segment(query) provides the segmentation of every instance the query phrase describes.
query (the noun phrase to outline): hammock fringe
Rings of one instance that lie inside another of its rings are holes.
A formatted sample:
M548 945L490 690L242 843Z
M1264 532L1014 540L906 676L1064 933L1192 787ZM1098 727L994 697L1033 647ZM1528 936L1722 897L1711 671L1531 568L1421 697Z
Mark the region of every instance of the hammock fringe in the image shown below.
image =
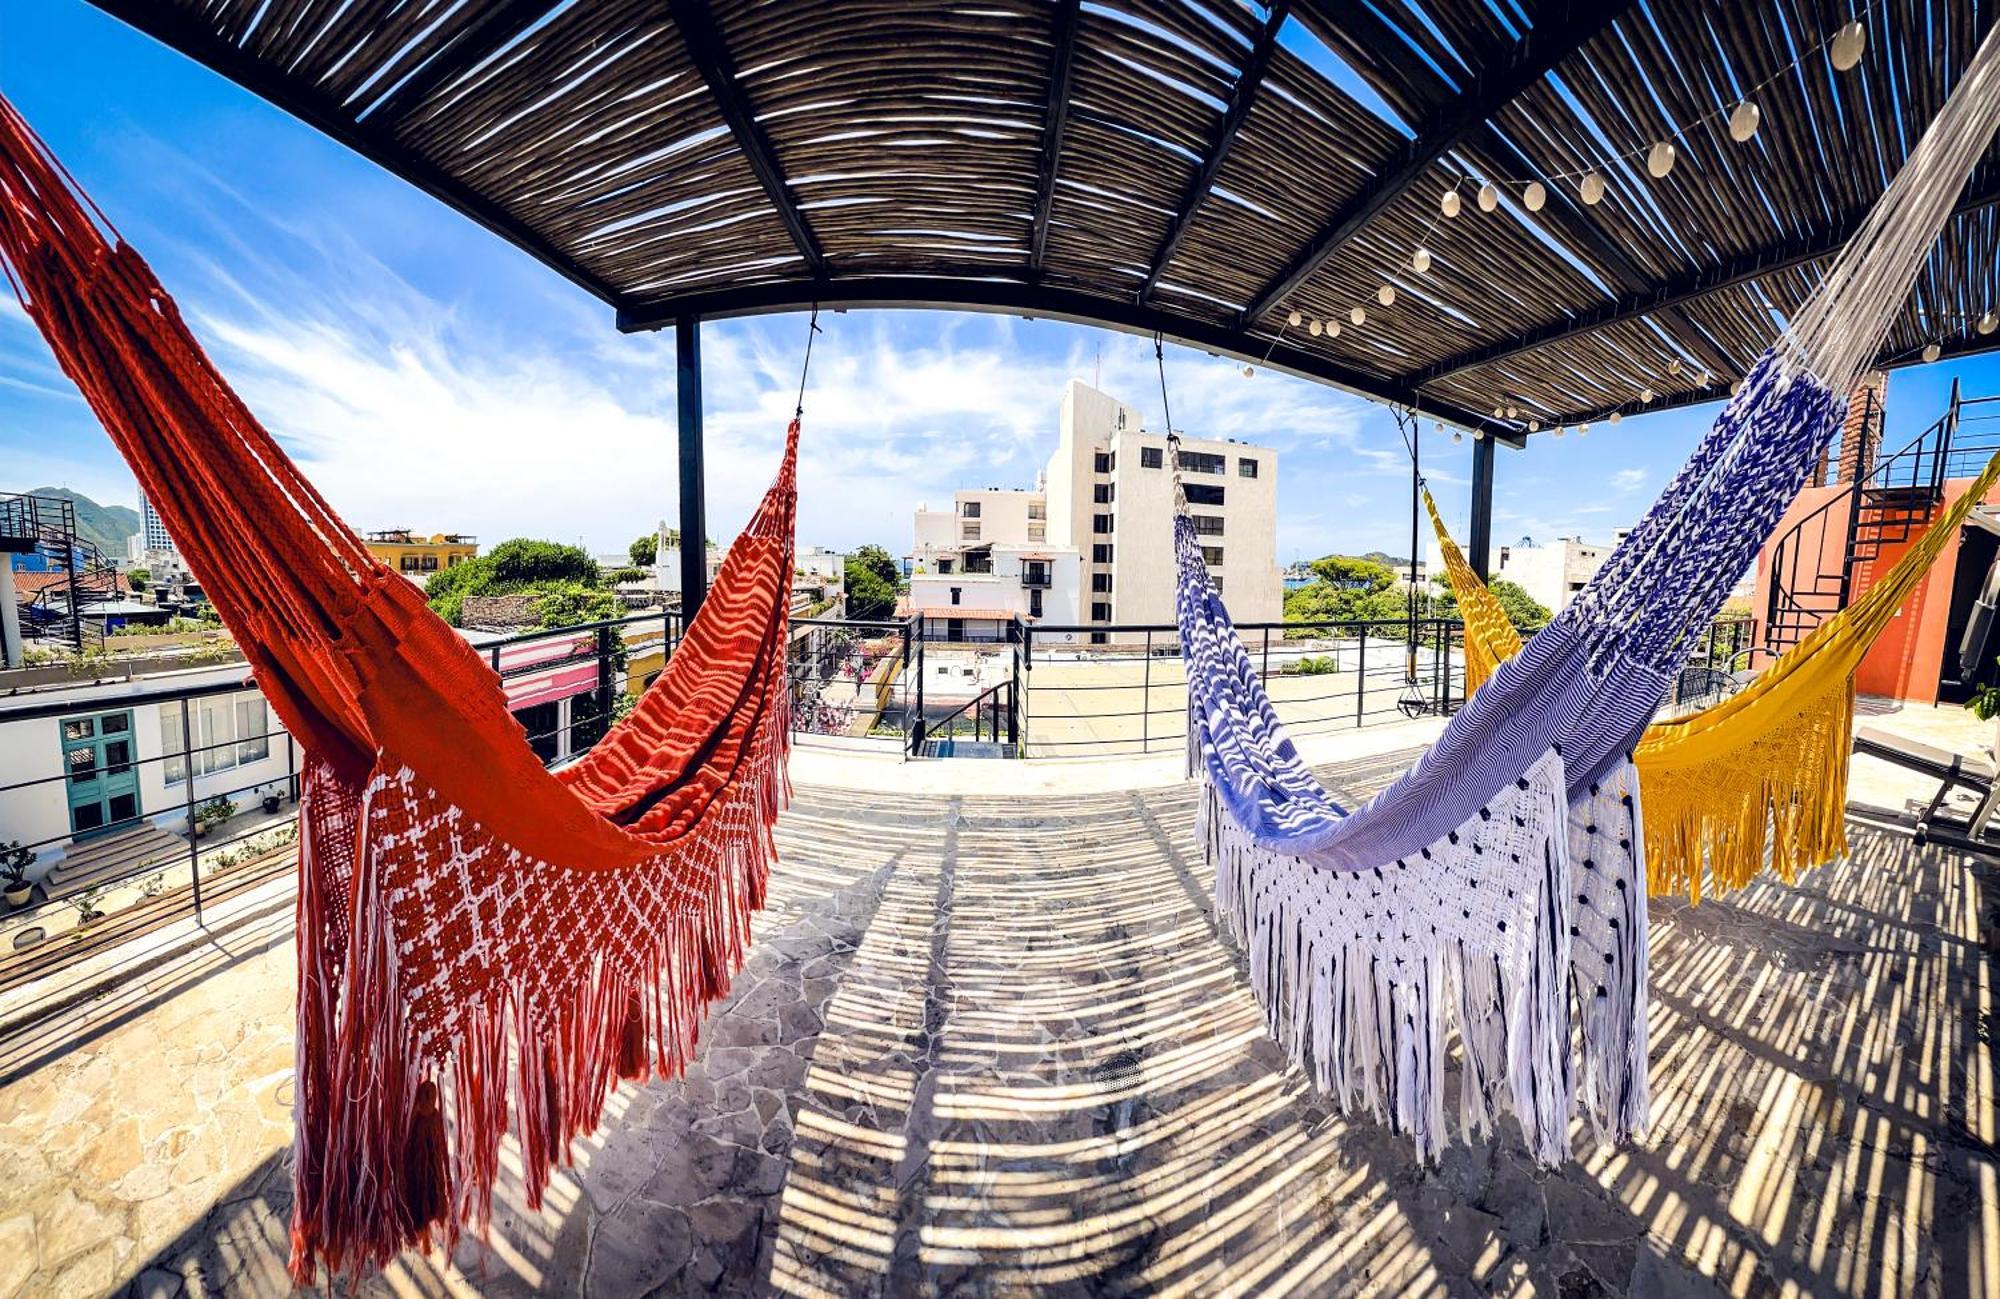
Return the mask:
M1214 871L1215 906L1223 929L1246 955L1252 989L1265 1013L1269 1032L1312 1083L1348 1113L1364 1113L1413 1138L1421 1160L1436 1161L1446 1143L1444 1066L1448 1031L1455 1028L1463 1050L1458 1125L1469 1138L1490 1131L1502 1112L1517 1117L1532 1155L1547 1165L1568 1158L1573 1104L1571 990L1572 934L1566 905L1572 886L1562 763L1551 753L1493 808L1495 817L1517 817L1531 828L1526 842L1541 862L1534 898L1519 900L1515 914L1529 918L1499 948L1433 932L1343 939L1329 932L1328 913L1315 904L1314 885L1335 874L1294 856L1259 847L1229 814L1205 775L1197 807L1197 836ZM1644 1072L1644 1027L1628 997L1623 1016L1600 1014L1582 1020L1586 1059L1615 1058ZM1645 1097L1628 1093L1629 1106L1596 1126L1625 1132L1644 1122ZM1644 924L1629 935L1627 961L1644 967ZM1476 817L1457 833L1474 834ZM1627 992L1643 996L1643 978Z

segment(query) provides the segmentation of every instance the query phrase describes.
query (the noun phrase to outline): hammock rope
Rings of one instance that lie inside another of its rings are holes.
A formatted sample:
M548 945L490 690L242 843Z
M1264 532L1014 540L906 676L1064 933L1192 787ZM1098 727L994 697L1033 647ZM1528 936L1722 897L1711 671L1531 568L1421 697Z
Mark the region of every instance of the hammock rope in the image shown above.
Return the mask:
M619 1078L676 1074L691 1057L702 1016L740 965L773 858L771 827L789 793L785 631L792 569L799 419L787 427L778 471L661 676L583 759L553 774L532 753L489 664L426 606L416 586L375 560L221 377L146 264L89 202L11 105L0 99L0 259L22 304L121 452L251 663L258 686L306 749L300 846L298 1050L291 1271L295 1279L382 1265L405 1245L446 1244L488 1221L503 1135L514 1130L531 1207L575 1137L591 1131Z
M1190 755L1205 785L1196 816L1228 931L1248 949L1251 980L1276 1034L1319 1085L1414 1136L1420 1157L1434 1157L1442 1142L1440 1067L1448 1025L1458 1029L1467 1063L1460 1122L1475 1131L1503 1109L1517 1116L1534 1157L1550 1164L1569 1155L1568 1116L1577 1094L1598 1137L1616 1141L1644 1128L1650 1107L1646 1075L1646 832L1633 753L1675 673L1837 429L1853 379L1881 336L2000 119L2000 31L1990 32L1938 116L1787 332L1758 362L1666 491L1573 603L1495 670L1413 768L1357 811L1340 808L1299 760L1208 578L1186 512L1175 519L1180 637L1188 677Z

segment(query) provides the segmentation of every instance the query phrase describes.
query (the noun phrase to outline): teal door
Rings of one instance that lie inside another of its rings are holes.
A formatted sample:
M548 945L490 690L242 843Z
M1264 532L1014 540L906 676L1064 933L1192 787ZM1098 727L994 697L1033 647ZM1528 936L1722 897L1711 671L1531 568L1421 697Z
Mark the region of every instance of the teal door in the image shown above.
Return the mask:
M69 718L62 722L64 761L72 834L79 837L135 821L140 814L137 774L134 762L131 712L116 712Z

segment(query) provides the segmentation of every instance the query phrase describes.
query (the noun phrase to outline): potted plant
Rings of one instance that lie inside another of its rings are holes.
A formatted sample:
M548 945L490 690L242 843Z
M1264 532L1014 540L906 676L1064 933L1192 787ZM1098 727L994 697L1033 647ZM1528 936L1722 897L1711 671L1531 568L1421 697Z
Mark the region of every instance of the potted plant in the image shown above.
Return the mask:
M277 784L266 784L259 789L261 808L267 814L274 814L280 809L280 795Z
M224 796L217 796L201 804L194 813L194 834L198 838L235 815L239 809L236 803Z
M1988 685L1979 689L1967 702L1967 706L1978 719L1990 721L2000 716L2000 685ZM1995 748L1996 756L2000 756L2000 725L1996 725Z
M13 840L0 847L0 880L4 880L4 897L9 908L18 909L28 904L32 896L33 885L26 873L35 858L33 852Z

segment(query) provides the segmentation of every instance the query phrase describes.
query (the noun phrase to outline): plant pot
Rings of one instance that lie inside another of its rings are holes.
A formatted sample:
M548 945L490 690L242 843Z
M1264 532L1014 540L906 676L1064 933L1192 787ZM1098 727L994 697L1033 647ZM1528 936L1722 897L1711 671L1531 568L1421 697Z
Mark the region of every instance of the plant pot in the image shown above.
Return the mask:
M265 795L260 802L264 813L273 814L279 810L280 800L278 795Z
M11 884L5 887L4 894L5 902L9 908L18 909L27 905L32 897L33 885L29 882L24 882L18 885Z

